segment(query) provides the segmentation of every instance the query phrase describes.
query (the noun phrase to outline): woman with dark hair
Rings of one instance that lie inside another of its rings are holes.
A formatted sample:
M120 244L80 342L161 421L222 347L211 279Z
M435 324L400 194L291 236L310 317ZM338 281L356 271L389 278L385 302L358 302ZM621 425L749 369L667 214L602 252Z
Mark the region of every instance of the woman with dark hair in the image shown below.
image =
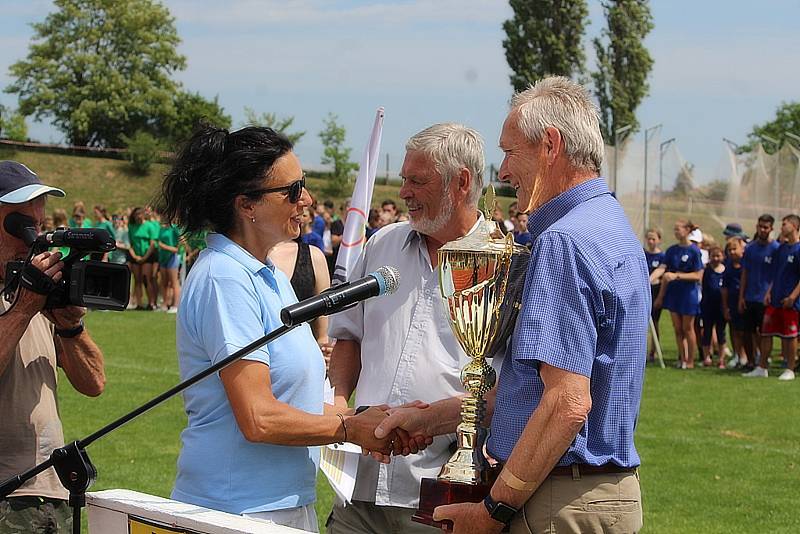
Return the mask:
M163 183L160 211L165 219L191 233L208 229L207 246L200 254L185 282L177 318L177 345L181 375L184 379L223 359L281 325L280 309L298 301L287 277L266 258L268 253L277 243L299 237L302 210L310 203L301 166L287 138L269 128L249 127L233 132L204 126L189 139ZM391 442L374 438L374 428L386 415L375 406L357 415L323 403L324 364L320 349L306 323L186 390L183 398L189 426L181 433L182 445L172 497L184 502L273 521L278 524L317 531L314 504L319 445L348 440L369 450L388 451Z

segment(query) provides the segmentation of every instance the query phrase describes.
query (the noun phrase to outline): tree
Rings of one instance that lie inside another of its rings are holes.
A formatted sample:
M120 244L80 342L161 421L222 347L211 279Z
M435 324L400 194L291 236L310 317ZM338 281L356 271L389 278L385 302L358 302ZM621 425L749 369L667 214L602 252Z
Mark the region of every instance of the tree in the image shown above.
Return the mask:
M693 171L694 165L690 163L684 163L679 172L676 178L675 185L671 195L680 198L686 198L694 189Z
M654 26L648 0L610 0L602 3L608 24L601 37L593 40L597 61L597 71L592 73L595 93L599 103L602 132L607 143L614 145L614 131L630 124L634 132L638 127L635 111L649 91L647 78L652 68L653 60L643 43L644 39Z
M287 136L294 146L305 135L306 131L294 132L289 132L288 130L294 122L294 116L280 118L274 113L265 112L259 115L253 108L244 107L245 117L245 122L242 126L257 126L268 127Z
M0 104L0 136L14 141L18 141L22 142L27 141L28 137L27 125L25 120L25 116L18 111L12 112Z
M585 0L509 0L514 13L513 17L502 24L507 37L503 43L508 64L513 71L510 78L515 91L526 90L534 81L549 75L577 76L583 73L585 56L581 42L588 17L588 9Z
M122 134L154 130L156 123L166 121L175 114L174 99L180 85L170 78L174 72L185 68L186 60L176 50L179 40L173 19L166 8L154 0L54 0L56 10L48 15L43 22L34 24L34 35L27 57L11 66L10 71L15 80L5 91L18 94L20 111L37 119L52 118L54 124L65 133L70 142L77 145L120 146Z
M358 164L350 161L351 148L344 147L346 132L344 127L338 124L338 118L334 113L330 113L324 121L324 128L319 134L324 148L324 152L320 162L325 165L333 165L333 171L331 177L323 189L324 194L332 196L345 196L351 181L351 173L359 168Z
M776 112L775 118L768 122L754 126L752 132L748 135L749 141L747 145L743 145L739 150L743 152L748 152L752 150L756 144L762 142L761 135L766 135L782 142L785 140L785 133L788 132L800 136L800 102L784 102L778 108ZM773 150L778 147L771 147Z
M175 145L184 141L190 137L197 125L201 122L221 128L230 128L232 121L231 117L225 113L223 108L218 104L218 97L215 96L213 100L207 100L199 94L181 90L175 97L173 102L175 113L165 118L164 122L159 129L159 134L167 139L170 144Z
M138 132L131 137L124 135L120 136L127 147L126 157L137 174L146 175L150 170L152 164L157 162L160 156L162 148L158 140L153 136L146 132Z

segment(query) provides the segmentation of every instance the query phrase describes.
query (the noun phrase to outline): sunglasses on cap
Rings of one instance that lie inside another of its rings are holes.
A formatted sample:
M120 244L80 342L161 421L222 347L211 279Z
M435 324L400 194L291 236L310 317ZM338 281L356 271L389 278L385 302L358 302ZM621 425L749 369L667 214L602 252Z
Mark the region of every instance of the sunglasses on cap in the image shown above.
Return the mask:
M294 204L298 202L305 187L305 181L306 177L305 172L300 179L284 186L273 188L261 189L250 191L246 194L251 195L261 195L274 192L283 192L287 193L289 202Z

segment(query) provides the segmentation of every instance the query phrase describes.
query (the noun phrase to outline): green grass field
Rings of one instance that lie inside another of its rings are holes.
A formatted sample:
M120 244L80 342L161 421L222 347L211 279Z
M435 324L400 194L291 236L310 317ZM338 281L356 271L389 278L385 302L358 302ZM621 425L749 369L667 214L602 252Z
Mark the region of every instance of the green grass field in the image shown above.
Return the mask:
M643 463L641 475L645 513L645 533L701 532L798 532L800 528L796 499L800 486L800 426L797 422L800 383L783 383L773 379L742 379L737 372L702 368L689 371L648 367L636 441ZM62 378L59 397L67 441L83 437L179 382L174 346L175 317L156 312L90 312L86 324L106 355L107 385L105 393L95 400L78 396ZM173 399L90 446L88 451L100 474L92 489L125 488L168 497L174 478L180 431L186 423L180 398ZM323 524L331 505L331 491L324 480L318 481L318 514ZM662 324L666 356L674 361L676 346L666 319Z

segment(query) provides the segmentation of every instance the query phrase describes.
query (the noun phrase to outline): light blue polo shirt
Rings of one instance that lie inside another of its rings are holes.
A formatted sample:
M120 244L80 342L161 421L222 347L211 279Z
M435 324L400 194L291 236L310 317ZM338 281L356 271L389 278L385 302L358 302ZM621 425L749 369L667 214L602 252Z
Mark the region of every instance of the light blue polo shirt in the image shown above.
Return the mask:
M237 514L277 510L306 505L315 502L315 484L319 458L319 447L285 446L250 442L245 439L237 424L219 375L215 374L192 386L182 393L189 426L181 433L182 448L178 460L178 471L172 499ZM221 360L281 325L280 309L298 301L287 277L271 264L264 264L225 236L212 233L207 238L208 248L201 252L186 281L180 304L177 326L177 347L181 377L185 379ZM308 324L304 324L243 358L269 365L273 394L278 400L310 413L321 414L323 410L324 361Z

